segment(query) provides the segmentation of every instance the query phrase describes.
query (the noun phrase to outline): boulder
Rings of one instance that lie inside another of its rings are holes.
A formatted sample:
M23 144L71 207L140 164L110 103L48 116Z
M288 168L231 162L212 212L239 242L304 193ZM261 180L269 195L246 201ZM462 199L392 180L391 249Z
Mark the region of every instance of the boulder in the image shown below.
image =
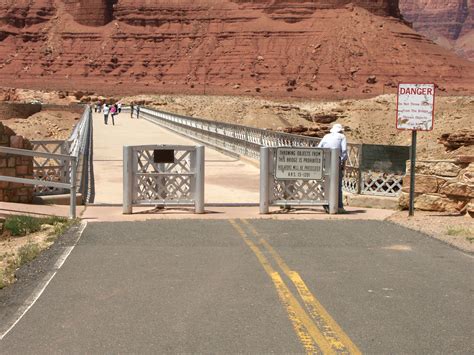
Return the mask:
M465 129L454 132L442 134L440 138L438 138L438 142L444 145L447 151L452 151L464 146L469 146L474 145L474 130L470 129Z
M435 193L439 192L440 186L447 182L445 179L434 176L426 175L415 175L415 193ZM410 190L410 176L406 175L403 180L402 187L403 185L402 191L408 193Z
M453 212L458 213L462 212L466 207L469 201L449 197L438 194L416 194L415 196L414 205L415 209L427 211L446 212ZM409 206L409 193L402 192L399 199L399 206L404 209L407 209Z

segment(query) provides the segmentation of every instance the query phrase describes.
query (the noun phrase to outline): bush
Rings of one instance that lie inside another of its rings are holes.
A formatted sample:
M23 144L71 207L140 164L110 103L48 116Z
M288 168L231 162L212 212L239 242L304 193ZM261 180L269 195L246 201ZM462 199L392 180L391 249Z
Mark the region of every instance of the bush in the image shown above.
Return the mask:
M20 248L18 252L18 262L19 266L21 266L35 259L41 251L39 246L36 244L32 243L28 243Z
M12 236L22 236L39 231L44 224L53 225L67 221L65 218L53 216L53 217L38 218L29 216L9 216L5 221L4 225L4 229L9 231Z

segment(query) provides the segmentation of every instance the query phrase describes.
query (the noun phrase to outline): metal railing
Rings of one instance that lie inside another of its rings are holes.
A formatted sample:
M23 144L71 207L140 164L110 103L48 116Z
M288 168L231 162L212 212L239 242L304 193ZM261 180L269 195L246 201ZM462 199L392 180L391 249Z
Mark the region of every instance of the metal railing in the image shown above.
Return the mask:
M84 202L90 202L93 198L93 193L92 144L92 113L89 106L85 106L84 111L80 120L67 140L63 141L32 141L33 150L20 149L5 147L0 147L0 153L7 154L33 157L33 178L20 178L0 175L0 181L35 185L35 195L47 195L62 194L69 189L70 195L70 218L76 218L76 196L77 192L81 193Z
M204 146L157 145L148 145L144 146L123 146L123 214L129 214L133 213L133 206L182 206L195 205L195 213L204 213ZM161 150L172 154L171 159L161 162L155 161L155 153L159 154Z
M295 147L317 147L321 138L307 137L297 135L266 130L234 124L213 121L204 119L173 114L140 106L140 117L166 128L184 135L202 143L255 159L259 161L260 147L271 147L286 146ZM361 168L363 144L348 143L348 159L343 174L343 189L351 193L372 195L397 196L401 190L401 185L404 174L396 174L383 171L363 171ZM136 105L133 110L136 112Z
M93 180L92 151L92 112L87 105L84 110L81 118L74 128L71 134L67 140L40 140L32 141L34 151L54 154L58 153L77 157L76 167L77 171L77 178L76 185L78 190L82 195L83 202L92 202L94 197ZM66 183L70 183L70 166L68 161L53 156L48 158L35 157L33 163L34 178L43 181L49 181ZM65 190L61 188L52 186L37 185L35 188L35 195L38 196L63 194Z
M13 177L0 175L0 181L25 184L30 185L38 185L63 189L69 189L70 193L70 208L69 215L72 219L76 218L76 193L77 157L72 155L55 154L39 152L29 150L5 147L0 147L0 153L7 154L25 156L46 158L47 159L56 159L70 162L70 183L34 179Z

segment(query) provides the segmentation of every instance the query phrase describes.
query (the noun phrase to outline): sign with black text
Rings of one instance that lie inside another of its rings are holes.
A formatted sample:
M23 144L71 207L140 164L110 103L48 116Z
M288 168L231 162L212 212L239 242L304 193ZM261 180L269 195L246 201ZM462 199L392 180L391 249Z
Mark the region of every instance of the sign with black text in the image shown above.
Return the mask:
M398 87L397 106L397 129L404 130L411 130L430 131L433 129L434 111L435 84L418 84L400 83Z
M292 179L315 180L322 180L323 164L323 150L319 148L293 148L289 147L287 148L277 148L275 171L275 179Z

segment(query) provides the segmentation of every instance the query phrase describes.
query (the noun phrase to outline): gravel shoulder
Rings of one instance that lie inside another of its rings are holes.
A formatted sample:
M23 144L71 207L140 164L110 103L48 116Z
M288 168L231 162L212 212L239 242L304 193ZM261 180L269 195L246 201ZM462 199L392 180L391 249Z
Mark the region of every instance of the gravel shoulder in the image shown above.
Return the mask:
M467 215L458 215L436 212L416 211L414 217L408 217L408 211L398 211L391 216L386 220L413 230L421 232L432 237L448 244L463 251L474 254L474 219Z

